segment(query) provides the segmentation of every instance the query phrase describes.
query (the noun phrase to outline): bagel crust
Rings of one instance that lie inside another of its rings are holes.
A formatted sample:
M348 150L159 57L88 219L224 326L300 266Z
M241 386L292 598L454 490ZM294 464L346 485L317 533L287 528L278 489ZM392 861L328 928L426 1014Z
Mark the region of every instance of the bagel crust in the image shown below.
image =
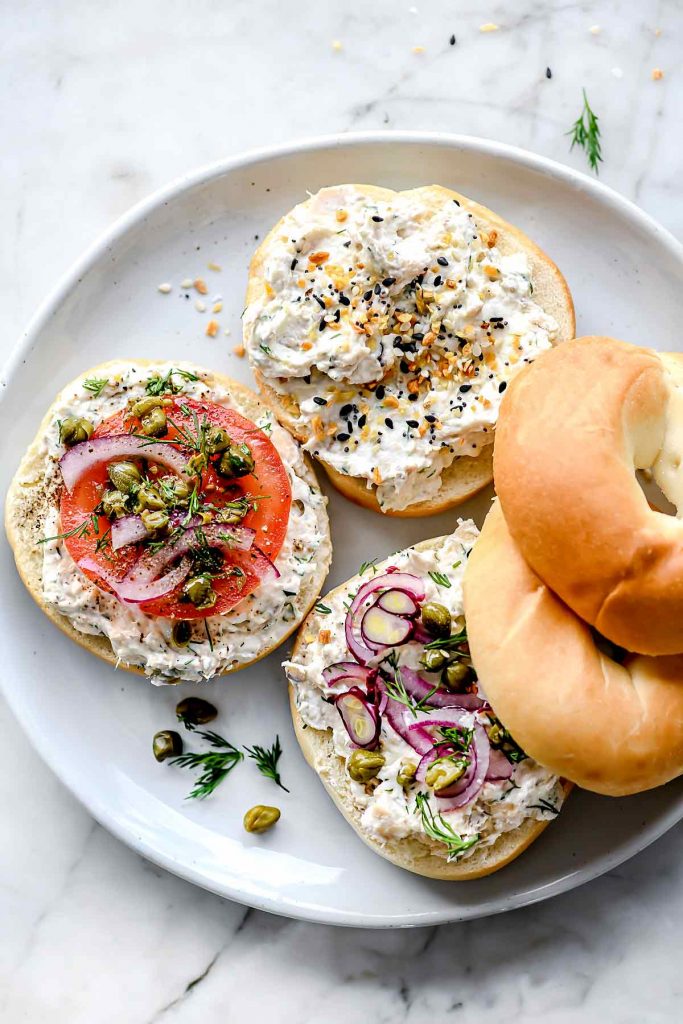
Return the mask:
M172 363L143 360L116 360L94 367L66 386L48 411L11 484L6 501L6 529L20 576L34 600L56 626L81 646L116 667L147 674L154 683L197 681L236 671L267 655L293 632L317 598L329 566L331 551L326 505L309 462L303 458L294 441L278 426L269 407L244 385L188 362ZM81 415L95 422L125 406L131 394L153 375L165 376L172 369L196 378L192 385L179 375L174 379L211 400L231 406L255 423L269 424L292 486L293 503L285 542L276 562L288 593L280 598L272 584L265 584L228 612L199 621L208 625L212 643L200 635L192 642L193 652L174 646L171 639L172 620L147 615L97 588L78 569L61 540L42 541L59 533L58 500L62 484L57 462L62 450L56 443L59 419L69 415ZM109 381L97 399L82 387L89 378Z
M392 516L419 516L439 513L468 499L491 481L492 436L499 402L508 380L522 364L552 344L574 337L575 325L571 295L559 270L535 244L495 213L457 193L435 185L399 193L372 185L339 185L322 190L282 218L262 241L251 262L244 321L244 343L258 384L284 424L324 466L334 486L354 502Z
M531 567L572 609L606 637L629 650L652 655L683 652L683 525L680 520L651 509L634 473L651 467L666 496L681 501L681 463L683 456L683 376L680 357L661 357L655 352L603 337L584 337L545 353L515 379L502 402L494 456L495 483L509 529Z
M531 757L585 789L611 796L624 796L660 786L683 773L683 655L656 657L629 655L620 664L599 649L590 628L552 593L526 563L507 526L499 502L493 504L466 569L464 595L470 647L483 689L495 712Z
M424 578L427 600L446 601L460 629L462 604L461 589L464 561L478 533L472 522L461 522L452 536L423 541L344 583L321 599L325 612L315 607L300 630L290 660L284 664L290 684L290 703L295 730L305 758L318 775L331 798L362 840L376 852L400 867L428 877L454 881L473 879L497 871L521 854L553 819L572 786L528 759L517 765L513 778L488 785L470 805L445 817L463 837L482 829L482 837L462 856L449 862L444 845L429 838L421 829L412 804L413 787L406 798L395 777L401 758L416 763L420 758L384 721L380 749L385 759L381 786L371 794L348 776L347 760L353 749L337 711L326 699L345 689L349 682L325 684L322 674L324 666L350 658L344 637L344 621L349 597L376 572L377 576L393 566ZM447 569L451 585L447 590L432 582L427 574L438 566ZM396 649L400 659L412 660L410 651L405 647ZM413 661L422 649L414 646Z

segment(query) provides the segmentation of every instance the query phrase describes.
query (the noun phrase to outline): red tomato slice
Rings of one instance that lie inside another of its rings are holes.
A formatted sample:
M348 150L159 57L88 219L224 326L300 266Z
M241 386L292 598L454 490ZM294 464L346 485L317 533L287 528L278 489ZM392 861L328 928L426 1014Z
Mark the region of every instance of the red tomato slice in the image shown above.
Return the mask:
M208 401L174 396L167 410L169 429L164 439L182 438L184 434L195 436L203 423L223 427L235 443L247 443L256 464L253 473L234 480L223 479L210 465L203 473L200 492L203 500L219 507L241 497L251 498L255 503L241 524L256 530L255 549L253 557L244 557L246 553L234 552L230 560L235 570L213 580L213 587L217 594L217 601L210 609L197 609L190 603L179 601L180 587L173 594L139 605L147 614L184 619L201 618L228 611L259 586L268 559L274 561L279 553L286 535L291 505L291 490L286 470L274 445L265 433L244 417L232 410ZM103 514L90 521L108 482L106 466L97 466L82 478L71 494L64 489L60 503L61 531L67 533L88 522L88 528L65 539L66 547L77 563L89 556L118 579L123 578L141 554L142 546L133 545L115 553L105 541L110 524ZM120 412L102 422L92 436L99 437L139 431L141 426L136 419ZM82 571L104 589L109 589L94 571ZM189 457L192 453L186 446L179 446ZM159 476L166 475L167 471L160 468Z

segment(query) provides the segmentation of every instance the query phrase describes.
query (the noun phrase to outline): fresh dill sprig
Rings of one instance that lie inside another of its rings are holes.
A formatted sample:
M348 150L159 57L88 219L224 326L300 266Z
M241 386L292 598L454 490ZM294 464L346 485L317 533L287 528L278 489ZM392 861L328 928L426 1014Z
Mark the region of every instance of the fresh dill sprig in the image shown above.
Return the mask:
M173 759L168 763L192 769L201 769L200 773L192 790L188 795L187 799L203 799L210 795L244 757L242 752L218 734L212 731L203 731L195 733L204 739L220 752L187 753Z
M289 791L282 783L278 769L278 764L282 751L279 736L276 736L276 740L271 748L266 748L256 745L244 748L250 758L254 760L260 772L266 777L271 779L281 788L288 793Z
M474 732L473 728L442 726L440 731L445 741L454 746L457 751L466 753L471 746Z
M416 813L420 813L422 821L422 826L426 834L431 838L445 845L448 852L447 861L450 862L456 859L464 852L476 844L480 838L478 834L474 836L464 839L455 832L441 814L435 814L430 805L427 795L419 792L416 796Z
M446 574L436 571L429 571L429 575L434 583L444 588L451 588L451 582L449 578Z
M109 383L108 379L98 378L89 378L89 379L84 380L82 387L86 390L92 393L95 398L99 397L104 389Z
M467 632L465 627L461 632L454 634L449 637L436 639L430 642L425 645L425 650L448 650L456 648L467 642Z
M405 706L416 719L418 710L430 713L431 709L425 706L427 701L438 690L438 684L433 687L422 699L416 700L409 694L404 683L398 663L396 652L392 651L390 655L385 659L393 670L393 679L387 673L383 675L383 679L387 695L392 699Z
M55 540L68 539L74 537L81 539L90 535L92 529L96 534L99 529L99 517L94 513L84 521L70 530L53 536L40 539L37 543L42 544Z
M266 345L262 343L259 343L259 347L266 355L271 356L272 352L270 348Z
M585 89L583 89L583 106L579 116L567 134L572 137L570 152L576 144L585 151L591 169L598 175L598 165L602 160L600 134L600 129L597 117L590 106Z
M362 562L359 571L359 575L363 575L368 569L372 568L374 576L377 572L376 559L366 561Z
M332 609L324 604L323 602L319 601L314 605L314 610L320 614L326 615L331 614Z
M529 805L529 807L540 810L546 813L551 813L556 816L560 813L560 809L548 801L540 797L538 804L533 805Z
M173 382L173 375L177 375L184 380L191 381L195 381L199 380L198 376L190 372L176 368L172 368L164 377L157 375L150 378L147 382L145 388L148 395L153 396L159 396L166 393L177 394L183 390L183 385Z

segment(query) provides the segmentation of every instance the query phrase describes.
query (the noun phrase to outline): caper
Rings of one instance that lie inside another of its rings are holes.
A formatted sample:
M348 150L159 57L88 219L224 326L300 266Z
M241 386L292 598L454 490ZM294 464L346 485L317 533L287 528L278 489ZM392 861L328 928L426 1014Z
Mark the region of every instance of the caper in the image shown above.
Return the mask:
M249 500L245 498L240 498L229 502L219 510L215 517L219 522L233 525L241 522L249 512L250 508Z
M396 778L399 785L405 788L409 786L414 781L417 769L417 765L413 762L406 760L402 760Z
M205 724L215 719L218 714L216 707L207 701L196 697L189 697L180 701L175 708L177 719L187 726L191 726Z
M157 510L146 510L141 511L140 517L148 533L151 538L159 538L167 533L169 525L169 516L165 511Z
M121 461L110 464L107 468L107 474L114 487L127 494L131 494L140 483L142 478L140 471L135 463L127 461Z
M421 616L422 622L426 630L435 637L446 638L450 636L451 628L451 614L445 606L437 602L429 602L422 606Z
M216 468L220 475L231 478L240 477L253 472L255 464L252 454L248 446L243 443L238 444L233 444L226 450L222 454L216 466Z
M167 479L167 485L173 493L175 501L179 503L184 502L188 499L191 492L191 489L187 481L183 480L179 476L169 481Z
M66 446L71 447L89 439L94 431L94 425L89 421L82 418L68 417L60 423L60 442Z
M441 757L432 762L426 772L425 779L426 784L436 792L442 791L455 783L465 772L469 763L464 759L455 760L450 757Z
M164 435L167 431L167 419L165 411L161 408L155 408L141 418L141 424L143 432L148 436L157 437Z
M210 454L216 454L224 451L230 447L233 442L227 432L222 427L212 427L207 434L205 445L206 451Z
M207 467L207 459L204 453L195 453L188 461L186 470L189 475L194 476L200 476Z
M427 672L436 672L441 670L448 661L448 657L442 650L425 650L420 662Z
M472 678L472 670L466 665L459 661L455 661L446 668L443 681L448 688L455 691L461 690Z
M490 743L495 746L502 745L506 739L506 731L498 722L494 723L486 730Z
M107 490L102 495L100 506L103 514L109 519L117 519L130 513L126 502L127 496L120 491L116 490Z
M135 495L135 512L141 512L144 510L160 511L165 509L166 505L160 493L149 481L145 481L138 488Z
M157 761L161 762L171 757L181 755L183 748L182 738L177 732L169 730L164 730L156 733L153 738L153 754Z
M211 582L211 578L206 574L202 574L191 578L187 581L183 589L183 596L198 608L207 608L215 604L217 597L216 593L213 589Z
M162 409L164 404L161 398L149 396L134 402L131 408L131 413L135 416L140 419L145 416L150 414L155 409Z
M264 805L256 805L248 810L245 814L243 820L243 824L246 831L252 833L261 833L266 831L276 824L281 815L280 810L276 807Z
M380 753L376 751L370 751L362 749L356 749L350 756L347 763L347 769L348 773L354 781L361 783L366 783L377 776L380 770L385 765L385 757Z
M190 622L186 620L181 620L174 622L171 631L171 641L175 647L186 647L191 639L192 633L192 627Z

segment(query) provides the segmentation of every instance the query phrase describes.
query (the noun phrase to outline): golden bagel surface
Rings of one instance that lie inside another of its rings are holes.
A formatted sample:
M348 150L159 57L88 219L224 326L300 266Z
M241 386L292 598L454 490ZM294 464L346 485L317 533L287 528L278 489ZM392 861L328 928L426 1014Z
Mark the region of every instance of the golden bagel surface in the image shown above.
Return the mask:
M676 518L650 508L636 477L636 469L651 470L666 497L683 508L683 362L681 356L663 355L609 338L584 336L543 354L511 383L501 407L494 456L494 480L510 532L533 571L579 615L610 640L630 650L652 655L683 652L683 524Z
M525 751L542 765L586 789L612 796L628 795L659 786L683 773L683 654L658 657L627 655L621 664L601 651L589 626L564 605L529 567L506 525L500 504L494 503L468 562L464 585L464 603L471 652L481 685L495 712Z

